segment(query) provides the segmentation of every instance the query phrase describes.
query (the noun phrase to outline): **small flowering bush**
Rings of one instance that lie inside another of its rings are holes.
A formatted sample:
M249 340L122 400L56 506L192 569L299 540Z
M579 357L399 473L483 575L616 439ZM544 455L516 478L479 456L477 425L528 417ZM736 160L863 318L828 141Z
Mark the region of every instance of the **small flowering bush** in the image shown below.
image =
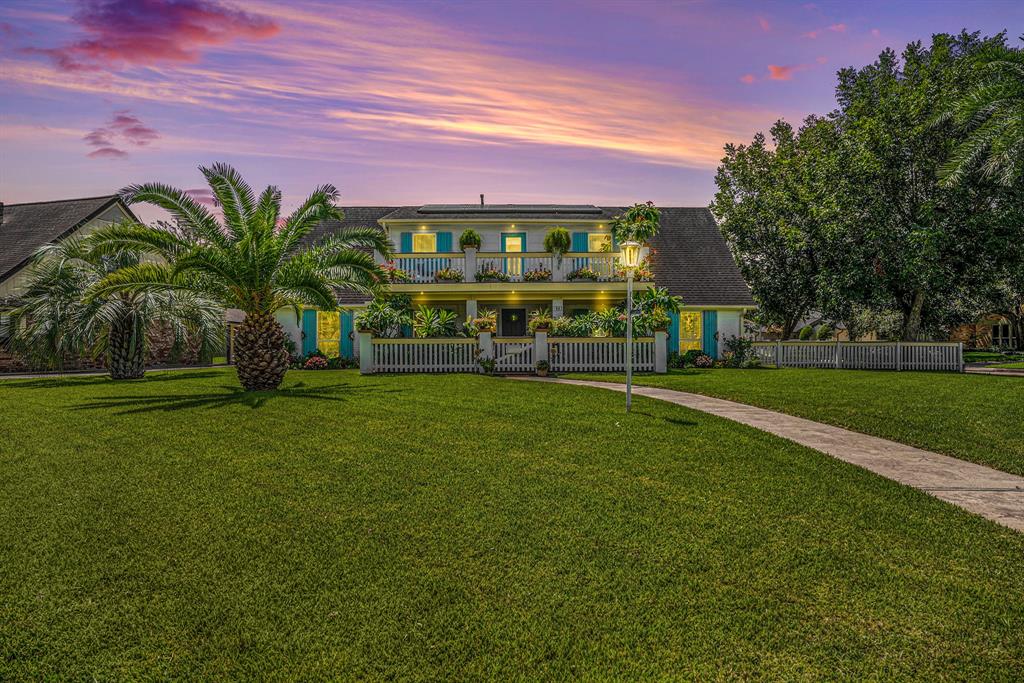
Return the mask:
M385 273L387 277L387 281L391 283L407 283L411 281L411 277L408 272L395 266L392 260L381 265L381 268Z
M463 271L456 268L442 268L435 272L435 280L439 282L463 282Z
M550 281L552 277L552 274L550 270L542 267L535 268L524 273L524 280L530 282Z
M714 360L709 356L705 354L701 354L694 359L693 365L698 368L711 368L714 364Z
M506 282L510 281L510 276L501 270L499 270L492 265L489 264L479 270L476 276L477 282Z
M328 368L328 361L326 357L319 355L312 355L303 363L303 368L307 370L324 370Z
M570 280L584 280L597 281L600 276L596 271L589 267L585 266L576 269L570 272L567 277Z

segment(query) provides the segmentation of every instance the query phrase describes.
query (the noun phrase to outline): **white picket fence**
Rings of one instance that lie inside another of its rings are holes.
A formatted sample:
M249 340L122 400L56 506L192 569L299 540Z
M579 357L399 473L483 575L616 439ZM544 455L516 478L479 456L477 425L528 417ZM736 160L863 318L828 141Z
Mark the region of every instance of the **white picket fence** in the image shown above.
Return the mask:
M753 352L763 364L787 367L833 369L906 370L963 372L962 344L954 342L756 342L753 347Z
M478 372L479 368L476 355L478 346L475 338L452 338L450 339L372 339L372 352L373 366L376 372L446 372Z
M496 362L496 368L498 372L534 372L534 337L523 337L521 338L494 338L494 358Z
M557 372L592 371L624 371L626 355L625 338L609 337L605 338L549 338L549 353L551 369ZM638 371L653 371L655 367L655 340L651 337L634 338L633 351L634 369Z

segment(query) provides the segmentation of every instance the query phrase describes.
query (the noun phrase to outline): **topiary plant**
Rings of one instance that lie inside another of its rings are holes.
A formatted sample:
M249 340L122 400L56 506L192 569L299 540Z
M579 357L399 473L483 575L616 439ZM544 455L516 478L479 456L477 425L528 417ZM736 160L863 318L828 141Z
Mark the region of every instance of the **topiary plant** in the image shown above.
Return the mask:
M833 330L831 326L826 324L823 324L818 328L816 336L817 340L831 340L833 336Z
M481 235L473 229L466 229L461 234L459 238L459 248L462 250L469 248L479 249L482 243Z
M814 330L812 326L807 325L800 329L799 336L800 341L808 341L812 339L814 335Z

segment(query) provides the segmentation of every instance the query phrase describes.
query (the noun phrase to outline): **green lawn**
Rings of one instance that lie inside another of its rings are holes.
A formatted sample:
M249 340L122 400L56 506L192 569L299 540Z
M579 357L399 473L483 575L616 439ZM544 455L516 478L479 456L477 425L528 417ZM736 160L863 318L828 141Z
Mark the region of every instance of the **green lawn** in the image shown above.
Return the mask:
M990 366L991 367L1001 368L1016 369L1024 369L1024 361L1019 362L1015 362L1002 364L998 364Z
M963 351L964 359L965 363L984 362L994 362L1006 360L1014 361L1017 360L1024 360L1024 354L1007 354L989 351Z
M798 369L725 370L674 370L665 375L636 375L636 383L703 394L763 407L932 450L1024 476L1024 378L941 373ZM569 374L564 376L609 381L624 381L624 376Z
M1024 537L916 491L765 433L664 403L638 397L631 416L623 415L621 395L599 390L470 376L362 377L352 371L290 372L281 392L243 396L229 369L152 374L144 381L116 384L101 377L0 383L0 680L113 679L459 679L682 678L1010 680L1024 663Z

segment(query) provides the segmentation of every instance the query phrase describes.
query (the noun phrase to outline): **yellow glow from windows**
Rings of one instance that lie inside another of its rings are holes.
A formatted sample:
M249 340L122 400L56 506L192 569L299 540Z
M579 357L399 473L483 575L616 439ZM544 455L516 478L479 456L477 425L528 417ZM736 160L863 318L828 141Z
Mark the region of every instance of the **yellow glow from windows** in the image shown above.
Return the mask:
M591 252L610 252L612 244L612 242L610 234L604 233L590 233L588 236L588 250Z
M700 312L689 311L687 312L680 312L680 327L679 331L680 345L680 351L684 352L691 349L698 350L702 348L702 316Z
M317 313L317 348L320 352L329 357L335 357L339 356L340 348L340 317L338 312L321 312Z
M413 242L412 244L414 253L432 253L437 251L436 233L421 233L413 235Z

